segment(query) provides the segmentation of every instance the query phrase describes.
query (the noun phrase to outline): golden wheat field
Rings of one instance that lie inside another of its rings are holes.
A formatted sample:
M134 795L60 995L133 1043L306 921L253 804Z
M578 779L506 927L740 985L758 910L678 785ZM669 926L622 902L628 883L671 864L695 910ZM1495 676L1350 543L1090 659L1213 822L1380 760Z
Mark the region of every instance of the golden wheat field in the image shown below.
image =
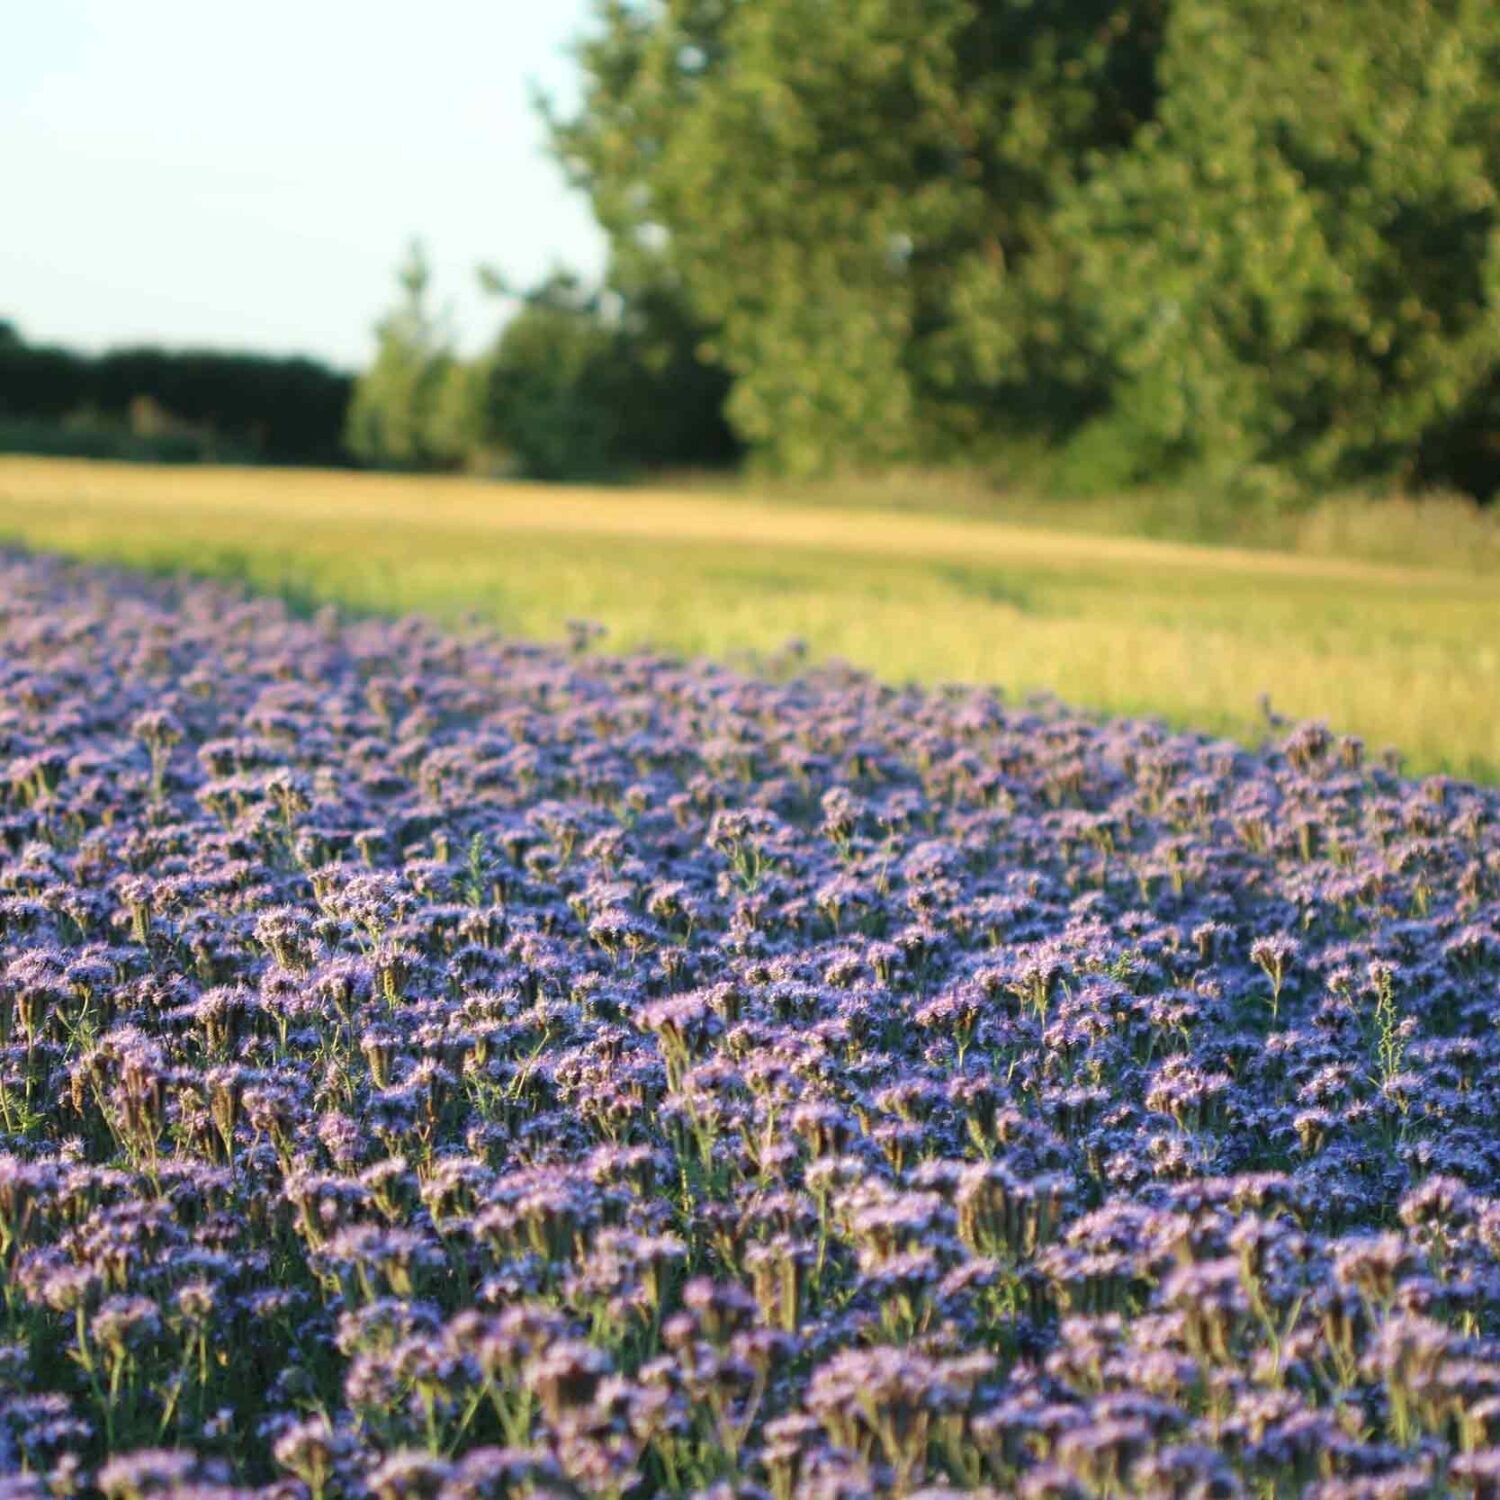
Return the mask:
M957 514L895 512L673 490L575 488L413 476L109 464L0 457L0 536L12 544L146 567L233 576L307 606L327 601L358 610L427 613L449 621L476 615L511 633L555 638L577 617L607 626L606 646L654 645L679 652L766 656L798 638L816 659L841 658L889 679L994 683L1013 698L1048 691L1089 710L1154 714L1180 725L1257 740L1266 733L1260 695L1286 716L1313 717L1405 754L1409 767L1500 780L1500 584L1485 577L1309 557L1069 533Z

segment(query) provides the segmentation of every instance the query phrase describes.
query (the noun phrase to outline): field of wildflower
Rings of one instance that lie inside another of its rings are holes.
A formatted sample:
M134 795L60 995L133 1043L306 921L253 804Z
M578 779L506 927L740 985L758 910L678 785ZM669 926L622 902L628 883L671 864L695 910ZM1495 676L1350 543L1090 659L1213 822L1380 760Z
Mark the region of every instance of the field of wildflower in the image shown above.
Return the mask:
M1290 718L1314 718L1405 755L1408 768L1500 782L1500 582L1493 570L1464 572L1076 533L943 510L936 491L918 512L793 494L501 484L456 477L101 464L0 457L0 539L86 558L235 578L314 610L323 601L381 615L416 610L452 625L475 613L512 635L559 640L570 616L605 623L610 649L648 647L692 654L772 656L792 637L891 681L991 683L1015 700L1043 691L1095 712L1150 715L1257 744L1267 731L1260 699Z
M1305 724L1262 751L1129 718L1101 723L974 690L902 688L788 657L760 676L642 651L606 655L586 627L555 647L427 623L305 615L223 584L170 582L15 554L0 556L0 1270L0 1498L462 1500L478 1497L1128 1497L1368 1500L1500 1495L1500 924L1500 794L1443 778L1404 779L1354 739Z

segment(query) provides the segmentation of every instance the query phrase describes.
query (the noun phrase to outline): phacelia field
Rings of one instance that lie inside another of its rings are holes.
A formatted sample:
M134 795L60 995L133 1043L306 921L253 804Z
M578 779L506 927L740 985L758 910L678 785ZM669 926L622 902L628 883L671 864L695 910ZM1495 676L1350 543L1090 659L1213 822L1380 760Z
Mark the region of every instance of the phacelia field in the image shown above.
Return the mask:
M304 619L237 592L0 557L0 1496L457 1500L493 1496L659 1496L1381 1497L1500 1495L1500 803L1493 792L1435 779L1416 784L1315 725L1258 754L1140 722L1099 723L973 690L897 689L790 657L759 678L658 656L531 645L409 622Z

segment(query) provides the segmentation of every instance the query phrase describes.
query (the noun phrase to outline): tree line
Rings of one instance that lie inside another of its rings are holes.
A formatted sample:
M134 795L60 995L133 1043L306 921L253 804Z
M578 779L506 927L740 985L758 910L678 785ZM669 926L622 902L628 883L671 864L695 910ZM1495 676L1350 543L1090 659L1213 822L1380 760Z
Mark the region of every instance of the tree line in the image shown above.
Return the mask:
M549 113L554 148L609 233L618 275L669 281L704 332L702 347L728 376L730 424L757 455L787 471L989 457L1019 441L1062 455L1078 475L1114 485L1186 475L1326 485L1377 477L1491 490L1500 478L1500 7L1490 0L677 0L600 0L578 51L584 89L575 111Z
M648 470L723 467L738 460L743 446L725 418L729 376L701 356L702 331L686 313L684 300L661 281L591 287L562 271L525 291L513 292L487 270L482 279L512 307L492 345L474 358L459 357L451 329L430 307L430 274L419 244L414 244L398 273L399 299L376 326L376 354L357 377L307 358L281 359L248 354L132 348L95 355L27 342L13 325L0 322L0 450L98 458L360 466L406 470L462 470L550 479L613 479Z
M13 325L0 322L0 448L84 456L293 464L330 464L348 461L342 431L354 378L311 359L141 347L92 354L27 342Z
M544 104L554 151L610 236L610 270L601 291L558 276L529 294L487 358L464 370L423 339L414 281L355 397L352 436L360 452L444 462L499 444L528 472L550 475L729 457L741 446L756 462L793 475L914 463L1001 467L1028 452L1073 490L1200 481L1262 497L1375 481L1491 492L1500 486L1500 7L1488 0L635 0L600 0L577 50L581 101L568 113Z

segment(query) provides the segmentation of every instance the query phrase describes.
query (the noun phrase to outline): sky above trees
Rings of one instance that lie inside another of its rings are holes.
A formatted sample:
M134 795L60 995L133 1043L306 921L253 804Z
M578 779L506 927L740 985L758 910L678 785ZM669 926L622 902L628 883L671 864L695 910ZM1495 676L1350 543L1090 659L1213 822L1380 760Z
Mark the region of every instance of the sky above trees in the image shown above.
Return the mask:
M187 0L53 0L16 11L0 48L0 167L6 229L0 237L0 319L12 319L28 339L92 347L142 341L311 353L350 366L366 361L397 263L415 234L428 246L437 303L450 303L462 344L472 347L491 337L500 312L476 287L474 267L483 260L524 284L563 262L592 275L602 267L603 246L585 199L566 188L529 99L532 84L566 99L577 82L565 48L586 17L585 0L431 0L418 11L394 0L262 0L253 7L206 6Z

